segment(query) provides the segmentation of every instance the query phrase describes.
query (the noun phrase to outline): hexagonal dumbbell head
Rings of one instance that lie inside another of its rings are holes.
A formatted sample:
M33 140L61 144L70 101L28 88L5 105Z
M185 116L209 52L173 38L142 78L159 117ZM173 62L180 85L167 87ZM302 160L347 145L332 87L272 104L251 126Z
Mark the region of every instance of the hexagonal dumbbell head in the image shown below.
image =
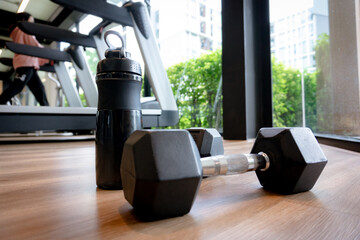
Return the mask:
M190 211L192 205L198 190L202 177L202 168L198 151L196 145L189 132L185 130L138 130L129 137L124 146L121 168L121 174L125 198L133 206L136 213L141 217L155 219L159 219L184 215Z
M327 160L311 130L307 128L264 128L259 131L251 153L255 153L264 152L270 157L270 168L265 171L257 170L256 173L261 185L268 190L285 194L297 193L310 190L316 182L327 162Z
M200 153L200 157L205 157L219 155L223 155L224 153L224 149L221 135L220 134L216 129L212 128L189 128L191 129L187 129L190 133L194 139Z

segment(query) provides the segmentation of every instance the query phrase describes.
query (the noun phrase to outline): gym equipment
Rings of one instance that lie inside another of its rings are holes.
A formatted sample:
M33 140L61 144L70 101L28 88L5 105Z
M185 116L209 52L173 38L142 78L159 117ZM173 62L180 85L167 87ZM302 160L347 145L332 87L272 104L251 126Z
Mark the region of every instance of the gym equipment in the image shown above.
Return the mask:
M1 66L0 76L0 80L3 81L3 89L4 89L11 83L14 72L15 72L13 67L12 66L12 58L2 57L0 57L0 63L5 66Z
M13 64L12 62L12 58L0 57L0 63L1 63L6 66L11 67L12 69L13 72L15 70L12 68ZM53 66L49 64L46 64L39 67L41 68L38 70L42 71L55 73L55 69L54 66Z
M122 189L120 170L121 159L124 143L131 133L138 129L141 129L141 106L140 99L141 85L142 81L140 64L129 58L123 44L121 48L110 49L110 45L105 54L106 58L100 61L97 66L96 82L98 86L99 94L96 135L96 182L98 187L105 189ZM107 42L107 37L111 34L118 36L124 44L123 38L116 31L107 31L105 34L105 42Z
M54 65L41 70L55 70L63 91L67 98L70 107L40 107L18 106L12 106L0 105L0 119L1 123L0 128L0 133L13 132L19 132L24 133L41 130L72 131L74 132L94 130L96 127L95 115L96 117L96 108L83 108L79 95L72 82L68 70L63 61L73 61L81 67L81 62L75 62L76 57L76 52L69 49L63 52L58 50L46 48L39 48L31 46L13 43L6 43L9 49L20 54L24 54L51 59L57 61Z
M7 85L11 83L13 78L13 76L15 71L13 67L13 60L12 58L4 57L0 57L0 63L10 68L11 69L6 72L1 72L0 70L0 80L4 80L2 81ZM57 102L58 100L60 101L61 96L60 91L61 87L59 82L58 80L51 77L51 73L55 73L55 67L50 64L46 64L41 66L40 67L39 71L43 71L48 72L48 75L49 79L57 84ZM16 100L15 102L19 101L19 105L21 105L21 100L19 100L18 101L17 96L14 96L13 100L13 102L15 98Z
M71 44L67 51L71 53L74 60L73 65L76 71L77 77L81 86L84 91L85 97L89 107L97 107L97 103L98 93L95 82L92 75L89 67L85 58L85 53L83 48L88 47L103 50L101 54L98 52L99 59L104 54L105 50L102 46L103 45L102 41L99 36L89 36L82 34L70 31L71 30L61 29L56 27L38 23L22 22L17 26L23 31L28 34L43 38L60 42L67 42Z
M89 68L86 63L76 50L75 48L69 47L66 51L62 51L54 49L47 48L43 48L10 42L7 42L6 45L8 49L16 53L48 59L56 61L54 68L62 87L70 107L82 107L81 100L77 90L73 84L68 70L66 67L64 62L72 62L74 66L77 71L78 78L81 85L84 89L89 91L88 85L94 85L91 89L93 90L90 98L84 90L86 97L87 101L89 105L95 107L97 104L97 89L96 91L95 83L91 84L93 82L92 77L89 71ZM85 75L79 74L79 72L84 73L88 73Z
M47 131L70 131L74 132L94 130L96 127L95 115L96 117L96 108L83 108L79 97L74 86L73 86L67 69L65 66L64 61L71 61L71 54L67 52L62 52L54 49L42 48L30 48L32 47L13 43L7 43L12 50L21 52L21 50L28 51L32 54L34 53L56 61L56 62L53 66L49 65L40 67L40 70L50 72L56 72L58 78L62 85L62 89L67 96L70 107L46 107L14 106L0 105L0 133L7 133L12 132L25 133L42 130ZM6 60L7 65L12 65L12 59L8 59Z
M36 23L28 23L23 22L19 26L23 31L33 35L40 36L58 41L68 41L71 45L82 46L77 48L72 46L74 52L81 58L82 47L95 47L101 60L106 49L105 44L102 40L103 33L101 30L112 22L119 23L124 26L129 26L134 28L143 57L151 78L151 85L156 98L141 98L142 111L142 123L144 128L176 125L179 118L176 104L165 70L161 61L155 38L152 31L148 14L145 6L141 3L129 3L124 7L119 7L105 2L100 4L96 1L90 0L85 4L80 4L76 1L67 1L60 0L55 2L63 6L84 12L103 17L103 21L99 24L90 32L88 36L62 29ZM87 108L81 108L81 102L75 96L74 99L75 104L70 104L74 109L69 111L65 108L21 107L13 108L6 106L0 106L0 120L2 124L0 127L0 132L26 132L40 130L71 130L80 127L95 129L95 118L97 109L95 107ZM66 78L67 69L64 67L56 69L58 74L62 73ZM57 123L51 122L58 117L67 121L57 121ZM72 91L66 91L66 87L62 86L65 94ZM85 95L91 92L84 89ZM96 106L96 104L87 104L90 106ZM84 121L83 117L86 117L86 125ZM42 52L38 48L36 52ZM90 96L91 99L97 99ZM58 65L62 65L61 61ZM87 80L91 78L83 78Z
M150 82L156 98L141 98L142 111L142 126L145 128L154 127L171 126L176 124L179 118L176 103L164 68L159 53L146 8L142 3L128 3L125 7L120 7L104 2L100 4L95 0L89 0L84 4L71 0L53 0L58 4L72 9L102 17L103 21L92 30L88 36L62 29L36 23L28 23L23 22L19 26L24 32L49 39L60 41L66 41L73 45L82 46L73 50L81 58L82 47L96 47L97 52L101 60L106 49L106 45L102 40L103 32L100 30L113 22L118 23L124 26L129 26L134 28L136 35L146 66L147 74L150 78ZM88 104L91 108L81 108L81 103L77 97L73 97L75 104L69 105L77 108L76 112L72 110L68 112L67 108L55 108L47 107L45 110L40 107L24 107L12 108L0 106L0 120L2 123L2 128L0 125L0 132L26 132L36 130L68 130L83 126L91 129L95 129L96 104ZM63 78L68 77L67 70L64 65L60 70L59 66L57 70L58 75L63 74ZM65 114L61 118L67 121L58 121L57 124L52 123L54 113L58 116ZM79 119L83 123L82 119L85 115L87 120L91 120L91 114L94 120L81 125ZM66 91L66 87L62 86L65 94L73 91ZM89 95L91 91L85 91L85 95ZM89 78L84 77L85 80L93 80ZM62 66L62 62L57 63ZM91 99L97 99L90 96ZM21 127L18 122L22 123ZM70 124L64 125L65 122ZM45 112L49 109L49 113Z
M220 155L224 154L224 149L222 141L222 138L220 134L216 129L212 128L190 128L186 130L188 130L192 136L196 144L201 157L206 157L211 156Z
M73 132L95 130L96 126L96 120L94 116L96 115L96 108L70 107L54 107L38 106L34 107L22 106L14 106L0 105L0 133L7 133L11 132L22 133L26 133L40 130L49 131L69 131Z
M157 219L180 216L189 212L199 188L202 176L234 174L255 170L261 185L268 190L283 194L292 194L310 190L316 182L327 162L326 158L310 129L306 128L262 128L259 132L250 154L223 155L207 157L201 159L195 143L188 131L184 130L137 130L129 137L124 146L121 169L122 179L125 197L139 216L151 219Z
M149 82L160 107L160 109L151 109L143 103L143 128L150 127L173 126L178 122L179 118L176 102L172 92L168 78L160 56L157 42L155 38L146 6L141 2L127 2L123 7L119 7L102 1L100 5L98 0L88 0L85 5L82 2L70 0L51 0L54 2L62 6L82 12L91 14L102 18L107 21L121 24L123 26L133 27L135 34L146 68L146 73L149 78ZM144 116L145 111L150 115ZM155 103L149 102L150 106Z

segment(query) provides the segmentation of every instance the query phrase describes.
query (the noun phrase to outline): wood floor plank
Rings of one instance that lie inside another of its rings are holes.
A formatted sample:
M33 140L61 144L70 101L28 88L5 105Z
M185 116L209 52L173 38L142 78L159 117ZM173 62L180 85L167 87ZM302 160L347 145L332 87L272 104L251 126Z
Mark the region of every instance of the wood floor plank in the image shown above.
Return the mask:
M108 191L95 188L95 146L92 140L82 142L71 142L12 144L0 144L0 239L176 239L360 239L360 154L328 146L322 145L323 150L329 161L317 183L311 191L292 195L280 195L263 190L254 173L250 172L240 175L204 179L190 214L181 217L151 222L142 222L134 214L132 208L125 200L122 191ZM226 154L249 153L253 144L253 141L224 141Z

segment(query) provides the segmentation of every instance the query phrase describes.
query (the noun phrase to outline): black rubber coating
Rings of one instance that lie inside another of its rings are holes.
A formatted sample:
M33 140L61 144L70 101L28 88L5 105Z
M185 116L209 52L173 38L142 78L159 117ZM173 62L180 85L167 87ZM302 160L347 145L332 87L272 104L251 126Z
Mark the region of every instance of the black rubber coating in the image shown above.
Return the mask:
M128 11L124 8L115 6L114 4L110 4L105 1L93 0L82 1L66 0L51 0L54 2L62 6L82 12L91 14L102 18L109 21L118 23L124 26L133 26L132 20Z
M13 65L13 63L12 58L8 58L2 57L0 59L0 63L4 65L12 67Z
M38 23L22 22L18 24L18 25L21 30L28 34L61 42L68 42L68 43L80 46L96 48L95 39L86 35L82 34L63 29L53 26Z
M99 73L120 72L132 73L141 76L141 68L140 64L135 61L128 58L117 58L113 57L115 58L108 58L104 59L98 63L97 67L97 71L98 75Z
M65 51L68 52L77 66L82 70L83 70L85 63L84 63L82 58L79 55L77 51L77 46L71 45L73 46L71 46Z
M124 5L132 14L135 22L143 36L147 39L149 38L149 31L150 27L149 24L145 19L145 15L147 10L144 4L140 2L130 2Z
M6 42L6 45L8 49L16 53L26 55L43 58L58 61L66 61L70 62L71 60L71 56L66 52L65 52L58 50L47 48L42 48L28 45L13 43L15 42Z
M139 96L141 89L141 77L136 75L117 73L106 73L102 74L98 74L96 78L98 89L99 94L98 105L98 110L109 109L137 110L141 110L140 96Z

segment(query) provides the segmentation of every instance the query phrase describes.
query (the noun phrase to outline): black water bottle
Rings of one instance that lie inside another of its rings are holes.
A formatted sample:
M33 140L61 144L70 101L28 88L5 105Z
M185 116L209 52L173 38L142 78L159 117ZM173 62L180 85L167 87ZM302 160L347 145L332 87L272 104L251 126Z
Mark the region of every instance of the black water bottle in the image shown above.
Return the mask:
M142 78L140 64L129 58L129 54L125 51L123 38L116 31L106 31L104 38L109 48L105 53L106 58L98 62L97 69L96 81L98 88L98 109L96 119L96 183L98 187L105 189L122 189L122 185L120 173L120 167L124 143L133 131L141 128L141 110L140 95ZM122 48L111 48L106 39L110 34L114 34L120 38L123 44Z

